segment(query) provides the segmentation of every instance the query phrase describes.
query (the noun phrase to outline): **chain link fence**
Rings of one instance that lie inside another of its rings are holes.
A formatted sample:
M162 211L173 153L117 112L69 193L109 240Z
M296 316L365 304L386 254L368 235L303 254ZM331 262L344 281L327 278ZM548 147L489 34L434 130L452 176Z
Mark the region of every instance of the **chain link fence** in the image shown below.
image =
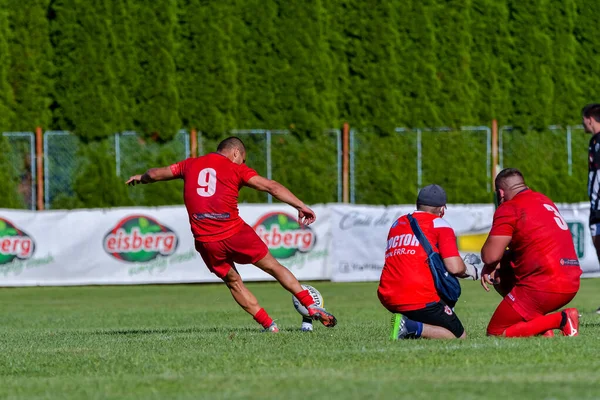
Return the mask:
M396 128L394 134L381 136L375 132L367 130L351 130L350 135L350 202L363 204L367 203L380 204L408 204L413 203L418 190L421 171L420 144L420 131L406 128ZM377 197L372 199L372 193L376 193Z
M17 184L17 201L19 208L35 210L36 206L36 181L35 152L35 136L33 132L5 132L1 134L7 142L8 148L2 151L3 155L7 159L10 170L6 172L10 178L15 180Z
M444 187L450 200L461 199L464 191L476 192L476 199L481 202L489 202L491 189L491 128L484 126L466 126L458 129L442 128L422 128L412 129L400 127L395 129L394 134L382 137L374 132L352 130L350 141L350 202L355 203L394 204L414 204L419 188L431 183L437 183ZM377 197L373 199L373 192Z
M134 132L125 132L109 137L103 141L86 144L82 143L77 136L65 131L47 131L44 135L44 200L46 209L52 209L54 204L64 204L63 200L74 196L74 185L77 173L85 163L85 150L95 150L108 148L110 158L114 161L115 174L124 180L131 175L142 173L151 167L168 165L186 158L190 155L189 133L181 129L172 141L164 143L159 143L143 139ZM181 192L166 198L161 190L161 198L154 202L151 196L158 196L154 189L143 186L129 192L130 197L134 204L142 205L151 204L164 204L175 199L181 202ZM178 183L166 183L168 188Z
M450 201L461 198L461 194L469 191L481 203L491 202L491 129L486 126L422 129L396 128L394 134L383 137L374 132L350 130L350 202L355 203L388 204L412 204L420 187L430 183L439 183L447 190ZM247 148L247 164L265 177L274 179L289 187L309 204L342 201L342 164L341 131L332 129L309 138L300 137L286 130L247 129L229 131L243 140ZM509 127L499 128L499 167L515 167L521 169L532 187L546 193L557 202L585 200L586 192L588 135L584 135L582 126L555 126L542 131L521 132ZM167 165L190 156L190 135L182 129L170 143L159 143L141 138L134 132L124 132L107 139L116 174L123 179L146 170L150 167ZM50 209L57 198L74 195L73 182L81 165L82 144L77 137L64 131L47 131L44 136L44 168L45 206ZM7 132L3 134L12 149L7 152L14 175L19 177L19 195L24 207L35 209L35 173L34 134L30 132ZM178 183L166 183L173 186L168 196L145 187L130 192L133 204L145 205L156 204L158 196L164 204L181 203ZM256 203L273 202L269 195L247 189L240 192L240 202ZM199 155L215 151L219 140L205 137L200 134L198 138Z
M499 148L499 164L501 168L512 167L520 169L525 176L528 184L532 187L546 194L556 202L570 202L587 200L587 177L588 169L587 152L590 135L585 134L581 125L569 126L552 125L542 130L536 130L532 129L525 131L514 129L509 126L500 127L498 136Z
M120 177L125 181L130 176L143 173L150 168L166 166L190 157L190 134L185 130L180 130L171 141L160 143L145 139L132 130L114 135L115 161L116 175ZM152 185L143 185L129 191L129 196L135 205L156 205L179 204L182 200L182 182L173 181L164 183L159 187Z
M261 175L269 179L274 179L288 187L300 198L305 202L311 204L333 202L341 202L342 190L342 163L341 134L340 130L330 129L310 138L302 138L286 130L244 129L235 129L227 134L238 136L244 143L247 150L246 163ZM273 203L272 195L246 189L240 192L239 201L243 203ZM209 138L199 135L198 140L199 155L206 154L215 151L219 142L223 139ZM316 164L313 160L320 160Z

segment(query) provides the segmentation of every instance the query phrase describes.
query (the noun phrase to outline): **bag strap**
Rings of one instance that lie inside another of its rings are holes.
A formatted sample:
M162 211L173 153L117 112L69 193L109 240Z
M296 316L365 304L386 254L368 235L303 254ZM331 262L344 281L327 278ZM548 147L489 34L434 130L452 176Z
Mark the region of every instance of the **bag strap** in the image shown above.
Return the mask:
M435 253L431 245L425 235L422 231L418 223L411 213L407 215L412 230L415 235L428 256L431 256L432 253Z

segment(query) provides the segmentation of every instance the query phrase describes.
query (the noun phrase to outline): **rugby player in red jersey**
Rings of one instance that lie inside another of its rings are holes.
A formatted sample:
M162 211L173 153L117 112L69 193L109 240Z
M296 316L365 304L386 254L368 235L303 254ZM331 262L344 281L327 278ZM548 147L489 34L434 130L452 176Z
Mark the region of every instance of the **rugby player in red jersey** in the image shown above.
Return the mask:
M385 264L383 268L377 293L382 305L394 314L402 314L402 318L397 320L399 324L394 339L428 338L433 339L465 338L466 334L462 324L451 307L440 298L435 287L426 252L413 232L407 215L403 215L394 222L389 232L385 256ZM417 211L412 214L434 250L439 253L448 272L459 277L471 277L475 280L477 271L471 264L468 270L459 254L456 237L452 228L443 218L447 199L445 191L438 185L429 185L420 190L417 199Z
M219 144L216 152L195 158L190 158L166 167L149 169L145 174L132 176L126 183L130 185L152 183L180 178L184 180L184 202L189 215L189 219L197 250L210 270L225 282L237 303L268 331L278 332L278 327L259 304L255 296L247 289L233 263L246 264L253 264L275 278L286 289L290 292L307 308L312 319L319 320L327 327L334 327L337 322L334 316L322 308L316 306L308 290L304 290L294 275L270 254L268 248L251 227L240 218L238 210L238 191L244 186L265 192L297 209L300 224L309 225L317 219L315 213L279 182L262 177L254 170L245 165L246 151L243 143L238 137L229 137Z
M501 171L495 179L495 183L499 205L494 214L492 227L481 253L484 266L481 276L481 283L485 290L489 291L488 284L494 283L490 275L498 268L508 246L511 251L512 257L511 264L514 271L514 286L502 300L493 315L487 328L487 335L513 337L524 337L538 335L553 336L553 329L560 329L565 336L578 336L579 317L577 309L571 308L555 312L570 302L579 291L581 270L569 228L553 202L543 194L533 191L526 186L522 173L513 167Z

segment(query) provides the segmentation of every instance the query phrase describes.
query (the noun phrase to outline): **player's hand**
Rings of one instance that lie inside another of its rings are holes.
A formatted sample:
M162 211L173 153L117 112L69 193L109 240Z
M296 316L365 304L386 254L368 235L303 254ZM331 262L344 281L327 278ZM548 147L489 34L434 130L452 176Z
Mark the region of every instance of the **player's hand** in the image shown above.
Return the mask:
M313 210L312 210L308 207L304 205L298 209L298 222L302 225L309 225L313 223L316 219L316 215Z
M479 280L481 276L482 264L480 257L478 255L471 253L467 253L463 259L466 269L465 278L470 278L473 280Z
M488 285L492 285L493 287L493 282L491 277L491 273L496 269L493 265L485 265L483 269L481 271L481 276L480 281L483 288L488 292L490 291Z
M142 176L140 173L139 175L135 175L130 177L126 182L127 185L134 186L137 184L141 184L142 182Z

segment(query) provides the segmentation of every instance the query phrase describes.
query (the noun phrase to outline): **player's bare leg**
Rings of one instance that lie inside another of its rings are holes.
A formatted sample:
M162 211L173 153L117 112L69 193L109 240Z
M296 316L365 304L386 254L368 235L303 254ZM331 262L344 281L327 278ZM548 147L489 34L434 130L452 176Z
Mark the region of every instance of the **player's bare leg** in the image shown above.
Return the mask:
M408 318L400 314L394 314L392 317L392 329L391 338L392 340L405 339L415 339L419 338L434 339L456 339L457 337L449 330L443 327L415 321ZM466 339L466 331L463 331L462 335L458 339Z
M310 315L313 319L321 321L326 327L332 327L336 325L337 321L335 317L324 309L316 306L309 293L303 289L301 285L293 273L281 264L268 252L267 255L255 263L254 265L275 278L282 286L292 294L297 297L300 302L307 308Z
M445 328L438 326L426 324L423 324L423 331L421 335L422 338L435 339L456 339L456 336L451 332ZM464 333L458 339L466 339L466 332L462 332Z
M287 290L294 295L303 290L299 282L292 272L281 264L268 252L267 255L255 263L256 266L273 277Z
M235 268L232 266L227 274L223 279L235 300L243 309L254 317L254 319L266 329L272 332L278 332L278 329L276 325L263 308L261 308L256 298L250 290L245 286L241 277Z

